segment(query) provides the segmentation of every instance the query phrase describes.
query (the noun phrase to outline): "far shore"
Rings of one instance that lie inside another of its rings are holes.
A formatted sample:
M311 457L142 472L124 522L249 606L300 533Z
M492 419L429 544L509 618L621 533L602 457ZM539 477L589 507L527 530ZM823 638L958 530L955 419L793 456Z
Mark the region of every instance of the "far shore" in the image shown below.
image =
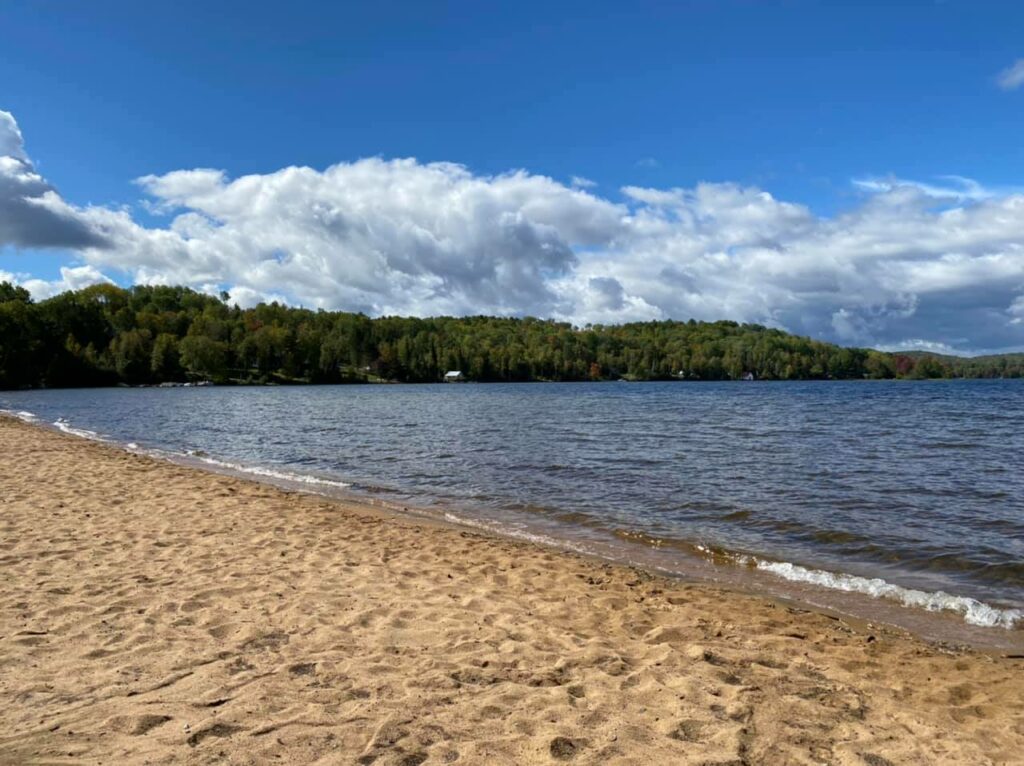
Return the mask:
M358 379L343 381L322 382L299 379L259 381L235 380L214 382L210 380L184 381L167 381L160 383L119 383L95 386L42 386L13 389L0 389L0 393L24 391L69 390L104 388L150 389L219 387L224 388L324 386L373 386L490 385L522 385L555 384L563 385L628 383L635 384L666 383L699 384L742 384L861 383L877 384L892 383L905 383L1022 380L1017 377L960 377L912 378L907 377L889 378L823 378L775 379L725 379L667 378L645 379L626 378L587 380L554 380L538 379L509 381L488 379L484 380L465 379L454 383L441 380L427 381L376 380Z
M158 460L0 416L0 555L4 575L0 591L1 763L176 763L499 764L1012 764L1024 753L1024 657L936 646L913 636L722 588L655 577L634 569L389 513L375 506L297 493Z

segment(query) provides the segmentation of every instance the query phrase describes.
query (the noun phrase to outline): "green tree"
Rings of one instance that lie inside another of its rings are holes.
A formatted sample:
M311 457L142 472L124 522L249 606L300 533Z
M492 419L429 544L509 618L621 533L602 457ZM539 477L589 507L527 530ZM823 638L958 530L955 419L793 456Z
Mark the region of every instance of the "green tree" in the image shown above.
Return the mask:
M114 338L110 345L110 350L116 371L121 380L134 383L147 380L151 371L152 347L151 333L147 330L132 329L121 333Z
M13 284L7 281L0 281L0 304L12 301L28 304L32 302L30 293L24 288Z
M226 343L218 341L203 335L189 335L180 342L180 362L188 374L196 378L223 381L226 377L228 358L228 347Z
M171 381L180 379L182 372L180 360L179 341L175 335L168 333L161 333L155 338L150 359L150 371L159 381Z

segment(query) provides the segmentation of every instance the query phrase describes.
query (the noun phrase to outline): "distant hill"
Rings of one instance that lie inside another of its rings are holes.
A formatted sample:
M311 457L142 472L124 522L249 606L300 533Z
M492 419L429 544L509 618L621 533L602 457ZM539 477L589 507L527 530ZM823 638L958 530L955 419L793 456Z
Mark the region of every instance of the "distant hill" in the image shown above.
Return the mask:
M927 365L931 361L945 369L945 377L975 378L1013 378L1024 377L1024 353L1016 353L985 355L966 357L922 351L892 352L894 358L903 357L914 360L915 367L923 361Z
M371 317L345 312L314 311L272 303L244 309L231 305L228 294L215 297L182 287L97 285L37 302L21 287L0 282L0 388L157 384L165 382L209 380L221 383L439 382L450 370L463 373L452 378L484 381L683 380L774 380L1020 376L1024 370L1024 354L968 359L916 353L892 354L861 348L845 348L754 324L731 322L663 321L579 327L547 319L495 317Z

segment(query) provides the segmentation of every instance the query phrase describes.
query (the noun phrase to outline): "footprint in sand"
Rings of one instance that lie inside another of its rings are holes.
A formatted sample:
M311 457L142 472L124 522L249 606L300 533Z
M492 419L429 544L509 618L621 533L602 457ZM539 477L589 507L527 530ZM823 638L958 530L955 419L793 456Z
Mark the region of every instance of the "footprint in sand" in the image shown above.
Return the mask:
M188 737L187 742L190 746L194 747L200 744L204 740L211 737L220 738L224 738L229 737L238 732L243 731L241 727L223 723L216 723L212 725L194 732Z
M139 715L119 716L109 720L105 728L135 736L140 736L172 720L172 716L151 714Z
M669 737L681 741L695 743L700 741L705 723L694 719L686 719L679 722L674 729L670 732Z
M554 738L550 743L549 748L551 756L557 760L567 761L572 759L584 748L585 744L583 740L560 736Z

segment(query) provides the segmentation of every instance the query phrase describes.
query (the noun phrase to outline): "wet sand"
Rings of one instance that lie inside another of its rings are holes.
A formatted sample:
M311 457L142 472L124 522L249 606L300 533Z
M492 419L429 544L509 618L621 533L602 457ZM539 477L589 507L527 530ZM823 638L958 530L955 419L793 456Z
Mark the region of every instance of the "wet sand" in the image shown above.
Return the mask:
M552 550L384 513L370 506L324 500L137 455L0 417L0 763L102 763L547 764L1020 764L1024 747L1024 659L934 646L895 630L861 625L749 595L670 580Z

